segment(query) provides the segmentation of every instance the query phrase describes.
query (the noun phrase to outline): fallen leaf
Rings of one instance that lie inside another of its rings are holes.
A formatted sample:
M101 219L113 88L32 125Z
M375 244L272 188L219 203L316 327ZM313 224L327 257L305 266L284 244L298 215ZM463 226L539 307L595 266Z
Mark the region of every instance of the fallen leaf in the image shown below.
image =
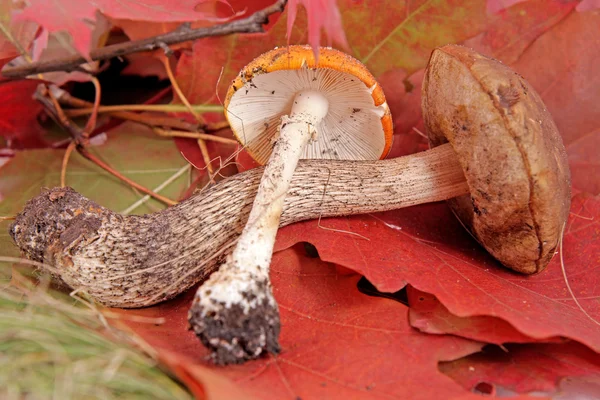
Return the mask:
M425 67L433 48L449 43L459 43L483 31L489 21L483 1L472 1L458 2L439 0L420 0L407 2L389 1L384 4L376 1L363 0L359 1L347 0L339 2L345 28L353 55L367 66L376 78L392 68L401 68L409 75ZM383 8L385 12L374 11Z
M318 59L319 48L321 40L322 31L324 31L327 38L327 46L331 47L335 41L344 50L349 50L349 45L342 24L341 16L335 0L290 0L287 5L287 30L288 44L297 14L298 5L302 4L306 10L308 27L308 43L312 46L316 59Z
M157 79L162 80L168 79L165 67L162 61L153 56L146 53L135 53L124 57L127 62L127 66L121 71L121 74L126 75L135 75L145 77L155 76ZM174 64L170 59L170 64Z
M593 194L600 195L600 181L598 177L600 173L600 157L598 157L598 143L600 143L600 127L591 131L571 142L567 146L572 183L573 187L580 189Z
M379 84L385 89L386 100L389 106L394 125L394 136L392 148L387 158L394 158L426 150L429 148L428 141L425 135L425 130L422 117L421 102L421 88L424 75L424 70L420 70L409 76L401 69L393 69L382 74L378 79Z
M140 1L132 0L86 0L75 2L68 0L30 0L27 7L15 17L15 21L32 21L37 23L49 32L67 31L74 40L74 48L81 54L88 57L92 44L92 27L96 24L97 11L115 19L129 19L143 21L180 22L211 18L212 15L201 12L195 11L196 6L209 0L181 0L177 2L170 2L166 3L162 0L144 0Z
M523 53L537 38L562 20L580 3L576 0L572 1L556 0L502 1L495 1L496 3L503 3L510 7L503 10L492 18L486 30L480 34L465 41L465 45L491 57L498 59L507 64L511 64L517 61ZM487 1L488 9L494 1ZM554 57L551 53L546 57Z
M464 40L482 31L487 20L483 2L466 2L458 6L452 2L424 0L416 2L398 2L394 1L378 2L371 0L340 0L338 4L352 54L366 65L376 77L392 68L403 68L408 75L425 67L431 50L438 45ZM216 92L223 99L230 82L248 62L257 56L277 46L307 42L307 14L301 9L287 40L286 14L265 34L239 34L196 41L190 53L184 53L180 59L176 74L179 84L184 88L187 97L193 104L218 103ZM375 5L386 8L386 13L372 12ZM207 53L211 55L211 63L205 62ZM375 28L365 29L365 24Z
M0 108L0 137L4 138L7 147L13 149L38 148L47 146L48 144L44 138L46 132L38 122L38 116L43 109L42 105L32 98L37 86L43 81L35 80L28 80L6 81L0 81L0 97L4 106Z
M274 0L255 0L251 2L241 0L215 1L205 1L197 6L196 10L217 18L230 21L247 17L264 8L274 3ZM166 22L161 20L153 21L141 21L137 19L119 19L113 18L112 23L122 29L127 36L132 40L139 40L171 32L181 28L181 22ZM189 28L194 29L211 26L215 22L211 19L207 20L202 19L190 21ZM168 46L172 50L178 50L190 48L195 41L188 41ZM164 55L164 50L157 50L150 53L154 56L160 56ZM270 20L277 19L277 15L275 15Z
M535 339L525 335L518 331L506 321L493 316L481 316L459 317L450 313L446 307L440 303L435 296L418 290L408 284L406 289L409 303L409 319L411 326L425 333L436 334L450 334L471 339L499 345L506 343L529 343L542 341L547 342L559 343L565 341L559 338Z
M17 21L11 20L12 13L20 9L20 4L10 0L0 0L0 23L3 32L0 36L0 69L8 62L21 54L17 46L27 51L38 30L38 24L26 21ZM8 32L11 37L6 36Z
M230 380L222 376L218 370L214 370L202 365L198 365L193 358L177 353L162 349L159 355L159 360L163 363L181 380L197 399L223 399L250 400L255 398L238 387Z
M577 11L582 12L594 10L600 8L600 0L582 0L577 7Z
M573 185L578 189L596 194L600 193L598 181L600 174L597 152L590 150L582 150L581 145L588 144L597 150L599 141L594 141L600 127L600 103L597 98L600 91L600 78L597 67L600 63L600 43L596 34L600 23L600 12L573 13L536 40L513 66L520 73L528 80L541 96L552 115L562 136L569 153L570 160L575 162L572 169Z
M179 355L181 367L189 370L197 367L208 368L235 383L236 387L257 398L266 399L281 399L316 398L339 399L357 398L366 399L393 398L432 399L444 392L444 398L475 399L479 397L464 391L437 370L437 362L443 360L451 360L480 350L480 343L447 335L425 335L411 329L407 321L407 307L395 301L362 295L357 289L358 275L338 274L334 266L315 258L308 258L301 246L277 253L274 257L271 272L274 293L280 308L282 327L281 337L282 353L239 365L216 367L206 360L207 352L192 332L187 331L187 311L193 295L193 291L172 301L145 309L118 312L147 316L160 316L166 318L166 323L158 327L121 320L159 352L166 350Z
M494 14L499 12L514 5L527 1L528 0L486 0L486 11L490 14Z
M461 384L464 388L469 390L483 382L500 387L505 394L540 392L550 395L557 393L557 385L562 378L598 378L600 374L600 356L584 346L574 342L559 344L548 344L508 345L503 349L493 346L485 347L482 352L474 354L458 360L440 363L440 370ZM598 397L582 397L585 391L572 399L596 398ZM596 394L600 393L596 388Z
M183 170L187 170L187 164L175 147L172 140L158 137L148 128L138 124L126 122L107 133L111 138L99 146L89 149L114 168L135 181L149 188L154 189ZM45 149L18 152L12 160L0 169L2 176L0 180L0 215L9 216L21 211L26 201L40 193L41 188L55 187L60 185L60 173L64 150L56 149ZM129 213L136 214L143 214L156 211L165 206L155 200L151 199L144 200L144 195L140 194L81 156L74 152L69 162L66 177L67 184L98 203L119 213L136 205ZM187 187L187 180L184 173L164 188L160 193L175 200ZM7 233L9 221L0 221L0 231L4 234L0 243L15 248ZM131 153L134 149L144 157L124 157L123 154Z
M598 351L600 347L597 322L592 321L574 302L565 284L560 263L560 257L556 257L544 272L533 276L522 276L503 268L484 251L466 232L444 203L437 203L408 208L386 213L322 220L321 225L329 229L321 229L316 221L303 222L281 229L275 249L286 248L296 243L307 241L316 246L323 260L341 265L362 274L382 292L395 292L409 283L418 290L435 295L452 314L461 317L485 315L503 319L525 335L538 339L562 336L576 340ZM582 194L572 200L572 214L565 231L563 255L566 273L575 297L590 316L600 322L600 308L596 307L600 289L591 278L600 272L600 265L597 256L600 252L600 199ZM343 232L351 232L365 236L367 240Z

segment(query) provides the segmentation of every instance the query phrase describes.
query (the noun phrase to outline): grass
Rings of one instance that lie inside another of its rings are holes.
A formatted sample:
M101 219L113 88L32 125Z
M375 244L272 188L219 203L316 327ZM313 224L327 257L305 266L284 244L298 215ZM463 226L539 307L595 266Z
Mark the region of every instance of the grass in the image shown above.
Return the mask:
M153 359L141 351L132 338L106 325L100 312L62 293L33 284L30 280L13 271L13 284L6 283L0 289L0 398L7 400L18 399L58 399L63 400L78 399L192 399L191 395L176 381L160 368ZM0 267L3 276L7 276L9 272L4 265Z

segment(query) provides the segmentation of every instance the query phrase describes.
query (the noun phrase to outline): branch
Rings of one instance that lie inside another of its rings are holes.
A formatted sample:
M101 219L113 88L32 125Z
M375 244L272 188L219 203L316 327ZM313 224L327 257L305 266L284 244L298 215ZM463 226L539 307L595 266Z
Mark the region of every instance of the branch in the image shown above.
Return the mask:
M206 37L223 36L235 33L259 33L264 32L263 25L267 23L270 15L284 10L287 0L278 0L277 2L261 10L246 18L205 28L189 29L183 26L176 30L168 33L136 41L130 41L92 50L89 56L94 61L100 61L139 52L156 50L171 45ZM37 62L16 67L6 68L1 72L3 76L11 78L25 77L34 74L55 71L71 71L78 68L82 64L88 63L84 57L76 55L57 59Z

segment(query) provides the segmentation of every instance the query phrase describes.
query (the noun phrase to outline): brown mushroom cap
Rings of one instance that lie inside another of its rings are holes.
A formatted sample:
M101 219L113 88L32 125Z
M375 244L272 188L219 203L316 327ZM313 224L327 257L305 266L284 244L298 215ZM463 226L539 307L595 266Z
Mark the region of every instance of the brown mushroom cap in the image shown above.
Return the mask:
M453 147L463 168L471 193L448 201L457 216L479 242L501 263L514 270L529 274L543 270L554 254L570 209L570 175L566 152L557 128L539 95L522 77L505 65L462 46L448 45L434 50L429 61L423 84L423 113L431 148L449 142Z

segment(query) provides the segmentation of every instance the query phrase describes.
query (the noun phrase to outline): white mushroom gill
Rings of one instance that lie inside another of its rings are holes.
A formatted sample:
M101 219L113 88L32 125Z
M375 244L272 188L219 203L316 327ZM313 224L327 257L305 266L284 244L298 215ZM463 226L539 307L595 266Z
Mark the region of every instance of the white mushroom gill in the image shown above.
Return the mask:
M294 97L303 90L318 91L329 100L329 112L316 127L319 133L318 138L307 145L301 156L302 159L320 159L367 160L379 159L385 147L385 140L381 120L387 108L387 103L376 106L371 95L372 90L354 75L336 70L325 68L317 69L304 67L298 70L283 70L257 75L234 94L226 111L233 131L238 133L239 139L257 161L263 164L267 162L278 133L281 117L290 113Z

